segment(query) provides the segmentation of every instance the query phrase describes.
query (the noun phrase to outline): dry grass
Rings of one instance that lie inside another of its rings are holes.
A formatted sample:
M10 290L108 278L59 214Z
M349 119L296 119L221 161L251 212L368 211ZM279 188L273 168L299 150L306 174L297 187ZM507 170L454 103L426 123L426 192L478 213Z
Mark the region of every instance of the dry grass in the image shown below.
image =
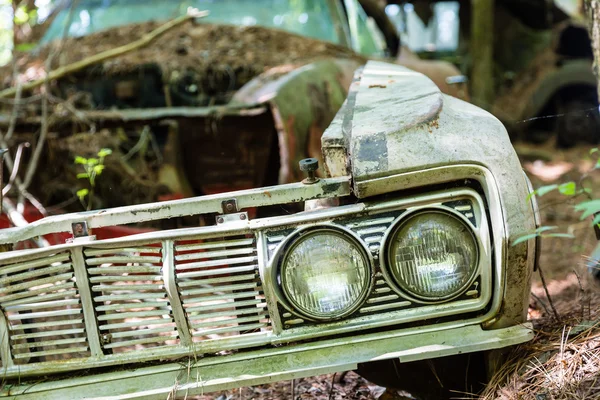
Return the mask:
M600 399L600 321L592 322L579 322L575 320L558 327L551 324L538 326L538 332L534 341L517 347L503 367L490 383L481 397L486 400L496 399L501 400L523 399L548 400L585 399Z

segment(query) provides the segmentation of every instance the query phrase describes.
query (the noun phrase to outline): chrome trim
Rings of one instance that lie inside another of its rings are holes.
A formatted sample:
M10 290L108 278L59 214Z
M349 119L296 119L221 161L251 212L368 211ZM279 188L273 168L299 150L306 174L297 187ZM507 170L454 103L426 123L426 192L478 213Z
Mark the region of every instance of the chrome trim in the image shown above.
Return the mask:
M305 185L301 183L294 183L262 188L217 194L185 199L128 206L48 217L31 223L23 227L9 228L0 230L0 244L12 243L52 233L71 232L71 224L75 222L87 222L89 228L130 224L184 216L205 214L222 212L222 202L235 197L240 209L295 202L300 202L311 199L338 197L350 195L350 176L336 178L325 178L312 185Z

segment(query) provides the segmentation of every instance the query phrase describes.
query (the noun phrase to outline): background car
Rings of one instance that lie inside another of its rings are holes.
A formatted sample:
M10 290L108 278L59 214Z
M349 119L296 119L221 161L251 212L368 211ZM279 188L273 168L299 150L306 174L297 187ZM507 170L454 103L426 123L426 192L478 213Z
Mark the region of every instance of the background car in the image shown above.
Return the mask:
M370 2L353 0L304 0L296 2L264 0L258 8L255 1L233 0L216 2L115 0L102 2L83 0L56 12L41 41L42 47L30 55L21 67L23 80L41 76L45 61L54 52L52 68L83 59L92 54L126 44L160 26L156 21L178 16L191 6L210 10L208 17L170 30L146 47L62 77L51 86L52 95L68 100L55 110L59 117L50 121L51 136L44 171L38 175L36 185L43 204L52 205L72 199L79 184L73 166L59 161L77 156L93 156L102 146L115 149L96 190L95 207L132 204L165 198L203 194L289 182L299 179L298 160L307 157L320 158L320 137L344 101L355 69L371 57L395 57L399 49L399 40L381 8L371 18L367 13ZM18 125L16 138L30 138L39 127L40 112L39 108L24 110ZM445 77L433 73L432 78L440 85L445 85ZM442 86L454 94L459 94L456 87ZM127 176L126 184L121 184L121 176Z

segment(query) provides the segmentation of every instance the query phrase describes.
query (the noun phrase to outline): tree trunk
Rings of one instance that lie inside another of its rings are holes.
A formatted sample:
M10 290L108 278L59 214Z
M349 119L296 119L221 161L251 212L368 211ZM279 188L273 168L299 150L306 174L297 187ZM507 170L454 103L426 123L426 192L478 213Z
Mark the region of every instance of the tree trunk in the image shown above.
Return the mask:
M489 110L494 99L494 78L493 74L494 66L493 58L494 26L494 0L472 0L471 5L471 27L470 50L473 62L473 66L471 74L471 85L472 99L475 104L481 107Z
M585 7L588 18L589 24L589 29L592 45L594 56L594 72L596 77L600 77L599 73L600 53L600 0L585 0ZM598 92L600 96L600 83L599 85Z

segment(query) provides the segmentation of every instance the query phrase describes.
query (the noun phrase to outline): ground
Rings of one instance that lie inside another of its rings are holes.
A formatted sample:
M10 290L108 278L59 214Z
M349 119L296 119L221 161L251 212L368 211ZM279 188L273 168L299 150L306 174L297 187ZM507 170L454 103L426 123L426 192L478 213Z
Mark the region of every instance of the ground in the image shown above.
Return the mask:
M528 317L534 322L537 334L535 341L516 348L509 360L485 391L482 398L503 400L516 399L555 400L562 399L600 399L600 382L596 382L600 374L600 323L596 322L600 317L600 285L589 278L585 268L587 257L598 243L589 220L582 221L573 206L587 197L583 196L569 197L554 191L538 198L543 225L558 227L552 231L573 234L573 239L547 237L543 239L540 267L546 281L547 289L559 319L557 321L538 273L535 273ZM359 400L409 399L411 395L399 393L394 396L350 371L344 376L330 374L254 387L249 387L198 397L198 400L279 399L354 399ZM600 171L593 170L598 157L590 152L591 146L556 151L554 143L550 142L542 146L519 144L515 146L525 169L535 188L556 183L575 181L578 187L591 188L593 198L600 198ZM478 398L458 393L456 398Z

